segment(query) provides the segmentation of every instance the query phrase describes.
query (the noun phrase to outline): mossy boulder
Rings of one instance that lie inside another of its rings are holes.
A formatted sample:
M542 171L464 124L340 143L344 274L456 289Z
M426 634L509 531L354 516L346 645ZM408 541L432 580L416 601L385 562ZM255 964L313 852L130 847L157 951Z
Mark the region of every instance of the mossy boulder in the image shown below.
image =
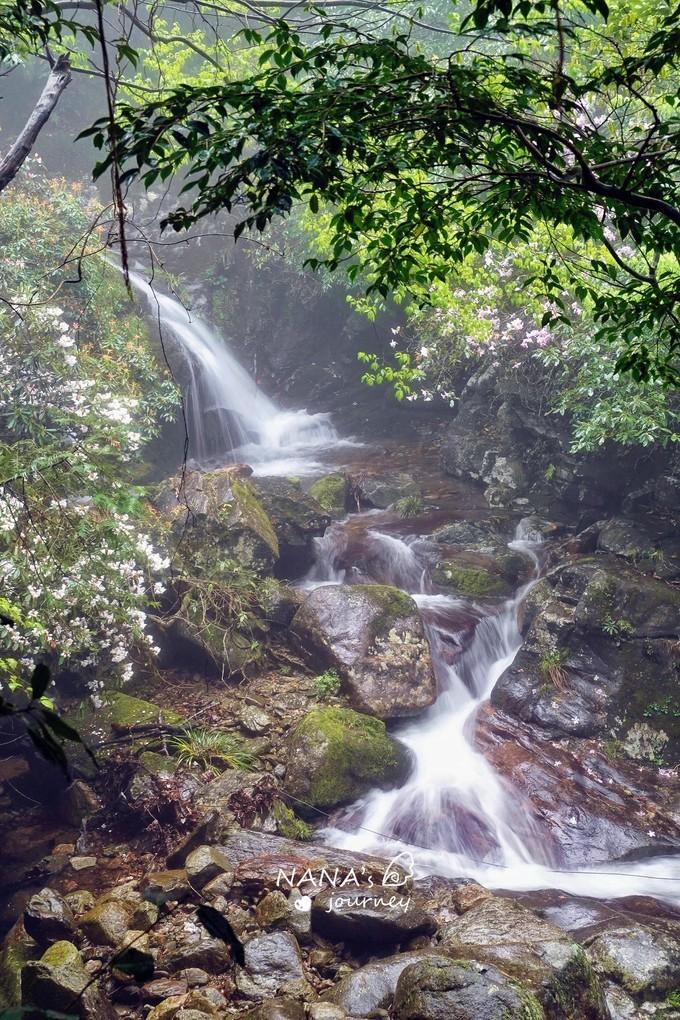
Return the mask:
M392 1014L395 1020L475 1020L543 1020L546 1014L535 996L511 981L495 967L468 961L435 958L412 964L403 970L397 983Z
M85 1020L116 1020L117 1015L114 1006L99 990L97 984L91 984L91 978L75 945L67 941L59 941L50 946L38 961L29 962L23 968L21 976L21 997L22 1005L45 1010L51 1010L77 1016Z
M417 714L435 701L436 685L429 649L420 615L414 600L398 589L383 585L327 585L314 589L293 619L291 630L313 667L320 670L335 669L353 708L384 719L389 719Z
M404 781L410 769L410 757L406 748L387 734L384 722L345 708L324 707L312 710L297 724L289 735L287 747L288 766L284 786L288 793L314 807L326 809L352 801L373 787L390 788Z
M670 765L680 760L680 662L676 634L680 632L680 592L664 582L637 573L619 559L597 554L560 568L534 587L523 606L524 643L512 665L500 678L491 696L492 704L507 713L557 735L614 738L629 757L645 762Z
M623 925L604 932L589 943L589 952L593 959L597 970L624 988L627 993L638 999L659 999L680 987L680 925L670 922L665 932L640 924Z
M277 477L259 477L253 481L253 487L262 506L270 519L279 549L275 573L280 578L298 578L311 567L315 557L314 539L322 535L330 523L330 516L326 509L318 503L311 493L305 493L299 485L285 478Z
M322 508L334 517L342 517L346 511L347 506L348 486L347 478L341 473L332 473L317 479L309 488L309 495L315 499Z
M497 596L509 597L523 583L530 578L533 565L530 559L521 553L503 546L497 547L484 546L477 549L450 549L445 558L440 560L434 568L432 578L437 585L453 594L473 599Z
M441 942L456 958L472 960L498 967L536 996L549 1020L608 1020L609 1015L600 983L586 952L563 931L514 901L494 896L483 901L441 930Z
M21 975L23 967L30 961L40 956L41 950L36 943L27 933L23 924L23 920L19 919L4 937L2 950L0 954L0 1010L21 1004Z
M191 576L208 577L217 581L223 576L228 580L230 569L229 562L234 560L260 574L270 574L279 555L278 539L271 520L251 480L245 476L240 464L209 472L188 471L183 481L176 477L160 485L153 502L170 523L172 532L180 540L175 557L176 564Z

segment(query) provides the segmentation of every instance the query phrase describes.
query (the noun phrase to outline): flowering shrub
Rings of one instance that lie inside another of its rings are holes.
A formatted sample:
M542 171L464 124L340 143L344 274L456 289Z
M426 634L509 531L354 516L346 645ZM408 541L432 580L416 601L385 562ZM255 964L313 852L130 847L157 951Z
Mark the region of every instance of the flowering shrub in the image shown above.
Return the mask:
M134 658L156 651L145 629L147 608L161 591L168 561L154 546L131 465L145 442L156 435L161 421L172 417L177 398L174 385L156 360L145 326L130 304L118 273L96 253L103 247L100 235L89 228L95 214L75 187L43 180L33 163L33 176L22 178L22 187L5 193L0 204L0 232L4 257L0 277L0 327L3 351L0 367L0 576L4 595L14 608L0 625L0 650L19 662L27 675L37 657L49 658L54 667L85 671L95 697L107 677L130 678Z

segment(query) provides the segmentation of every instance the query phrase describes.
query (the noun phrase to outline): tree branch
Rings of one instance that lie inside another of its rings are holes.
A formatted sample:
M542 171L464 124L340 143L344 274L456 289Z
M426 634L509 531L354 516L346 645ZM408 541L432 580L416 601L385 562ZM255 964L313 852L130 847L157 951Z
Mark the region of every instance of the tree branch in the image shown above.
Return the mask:
M0 161L0 191L4 190L12 181L30 153L40 132L52 113L62 93L71 80L71 71L69 59L66 55L62 55L55 62L38 101L21 132L6 154Z

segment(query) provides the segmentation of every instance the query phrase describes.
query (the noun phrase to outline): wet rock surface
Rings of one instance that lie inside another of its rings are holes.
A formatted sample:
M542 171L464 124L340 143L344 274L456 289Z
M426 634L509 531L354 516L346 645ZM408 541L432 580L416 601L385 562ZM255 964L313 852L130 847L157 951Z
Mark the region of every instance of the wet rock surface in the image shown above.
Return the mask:
M325 809L349 802L373 787L388 788L402 783L410 770L410 758L405 746L388 735L381 721L349 709L335 708L318 708L309 713L294 729L288 739L288 763L284 788L296 801L303 812L310 806Z
M383 585L326 585L313 590L293 619L292 630L304 651L322 669L335 668L341 678L353 708L384 719L413 715L432 704L436 696L436 685L428 646L417 606L409 596L397 589Z
M518 1020L536 1020L545 1015L536 999L513 984L496 968L476 963L467 964L463 962L432 959L410 965L401 974L397 984L392 1014L395 1020L508 1020L512 1017Z

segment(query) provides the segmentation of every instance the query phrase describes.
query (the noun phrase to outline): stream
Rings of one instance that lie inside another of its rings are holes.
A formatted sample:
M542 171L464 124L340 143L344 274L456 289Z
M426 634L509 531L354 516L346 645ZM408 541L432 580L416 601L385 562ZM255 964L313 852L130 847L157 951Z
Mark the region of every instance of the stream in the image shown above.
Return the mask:
M533 536L519 531L509 546L529 559L532 577L506 601L479 602L439 593L430 576L432 519L414 520L401 528L390 512L370 510L332 524L317 542L315 564L299 585L308 590L324 584L371 583L391 584L412 596L420 609L431 650L439 694L434 706L394 729L394 733L411 751L414 769L405 785L397 790L375 790L336 815L320 835L332 846L390 857L409 852L419 873L472 878L492 889L514 891L557 889L575 895L607 899L642 895L680 904L680 856L658 856L632 862L597 863L579 870L560 869L554 848L554 833L547 833L530 804L497 772L474 745L478 712L522 645L517 611L542 572L543 550ZM190 458L205 469L236 460L252 464L255 474L314 476L346 467L345 453L363 444L340 439L326 414L282 410L260 390L217 333L174 299L152 290L138 274L131 280L148 304L165 338L171 340L170 360L183 384ZM351 559L355 545L363 550L359 563Z

